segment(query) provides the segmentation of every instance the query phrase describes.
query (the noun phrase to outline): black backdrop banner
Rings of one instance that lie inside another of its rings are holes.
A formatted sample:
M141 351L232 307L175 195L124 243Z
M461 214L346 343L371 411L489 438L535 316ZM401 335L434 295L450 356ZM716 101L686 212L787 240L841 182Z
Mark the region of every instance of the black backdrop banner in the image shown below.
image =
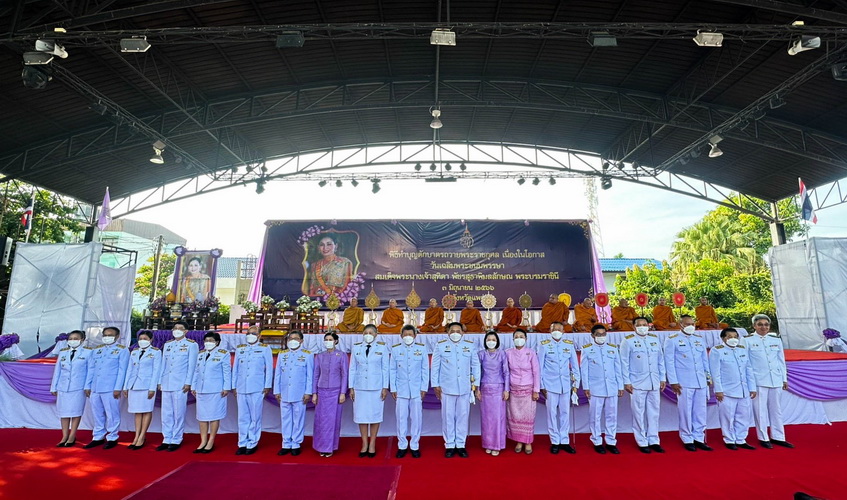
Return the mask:
M533 298L533 307L540 307L551 293L567 292L577 301L592 294L592 268L590 230L587 221L492 221L488 220L440 221L407 220L401 221L268 221L261 291L277 300L287 297L290 302L303 295L324 298L334 292L346 305L352 297L365 298L372 286L384 305L393 297L401 308L413 285L425 308L430 297L439 300L448 293L454 294L458 300L477 299L488 293L495 295L498 309L504 307L507 296L516 299L525 292Z

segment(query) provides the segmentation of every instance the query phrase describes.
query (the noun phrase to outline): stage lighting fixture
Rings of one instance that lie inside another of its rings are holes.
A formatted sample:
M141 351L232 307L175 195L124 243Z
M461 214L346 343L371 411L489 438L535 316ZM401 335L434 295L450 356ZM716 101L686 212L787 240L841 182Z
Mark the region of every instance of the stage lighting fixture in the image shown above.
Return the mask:
M422 165L420 163L416 163L416 165L414 167L415 171L420 171L422 169Z
M716 145L724 139L720 135L715 135L709 139L709 143L711 148L708 154L709 158L715 158L721 156L723 153L721 149Z
M152 46L147 41L145 36L120 39L120 51L123 53L144 53Z
M443 124L440 119L441 111L438 109L432 109L431 112L433 119L430 124L431 129L438 129L442 128Z
M342 183L343 184L341 180L339 179L338 181L337 179L335 183L336 187L342 187Z
M93 103L90 107L93 111L102 116L106 114L107 110L108 110L106 106L101 103L103 102L98 101L97 103Z
M460 170L463 172L467 170L467 167L465 163L463 161L460 165Z
M821 41L819 37L807 35L802 35L799 39L795 40L788 48L788 54L792 56L802 52L818 48L820 47Z
M517 182L519 185L523 185L525 183L525 179L522 177L518 179Z
M433 30L431 34L430 41L431 45L456 46L456 33L448 29L438 28Z
M722 47L723 35L724 34L715 32L700 32L698 29L697 35L692 39L698 46L705 47Z
M449 163L447 163L444 167L445 170L447 171L451 171L452 169L452 165Z
M540 183L540 181L537 177L533 179L532 184L536 186Z
M327 183L327 181L325 180L321 180L320 179L319 184L320 187L324 187Z
M781 107L785 105L787 103L786 102L783 98L778 95L775 95L770 98L768 102L770 109L776 109Z
M612 186L612 179L609 177L603 177L601 180L601 187L603 190L607 190L611 188Z
M603 31L604 32L591 32L589 36L588 43L593 47L617 47L617 41L615 37L607 32Z
M65 59L69 56L67 52L62 45L51 40L39 40L41 39L35 41L35 51L47 53Z
M149 161L155 164L163 164L164 160L162 154L164 150L166 145L162 141L158 140L151 144L154 150L154 154Z
M380 190L379 179L375 179L370 180L372 181L372 193L375 194L379 192Z
M602 170L604 171L608 170L609 166L610 166L608 161L604 161L602 164Z
M304 35L298 31L286 31L276 37L276 48L282 48L301 47L304 45L305 41Z
M847 62L837 63L832 65L831 69L833 78L837 81L847 81Z
M264 191L265 190L264 186L264 182L257 182L256 187L256 193L258 194L262 194Z
M352 179L351 181L351 185L354 187L357 187L359 183L358 182L356 179Z
M54 56L51 54L43 52L25 52L23 55L23 59L24 65L28 66L37 65L46 65L52 62Z
M431 171L435 171L437 167L436 167L435 163L431 163L430 167L429 167Z
M268 168L263 164L260 168L260 169L263 174L267 172L268 170Z
M49 81L52 80L51 68L47 67L24 66L21 75L23 83L25 87L38 90L46 88Z
M549 178L549 183L551 186L556 184L556 179L552 177Z
M458 178L452 176L448 177L440 176L436 176L438 177L432 177L424 178L425 182L437 182L435 183L444 182L456 182Z

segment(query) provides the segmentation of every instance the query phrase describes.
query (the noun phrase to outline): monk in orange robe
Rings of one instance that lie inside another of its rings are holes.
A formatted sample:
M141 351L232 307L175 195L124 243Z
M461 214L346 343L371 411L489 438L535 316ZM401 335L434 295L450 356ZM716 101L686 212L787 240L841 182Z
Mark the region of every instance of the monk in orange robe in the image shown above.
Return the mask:
M596 324L598 324L598 320L595 308L590 298L586 298L582 303L574 306L574 312L575 318L573 326L573 330L576 332L590 332L592 327Z
M479 310L474 307L474 301L469 299L466 303L466 307L462 310L460 318L460 323L465 327L465 331L469 333L478 333L485 332L485 326Z
M364 311L357 306L358 302L356 298L352 298L350 302L350 306L344 311L342 319L337 328L339 332L351 333L356 332L362 332L364 328Z
M700 305L695 308L695 315L696 319L695 326L698 329L710 329L714 330L727 328L728 324L719 322L714 308L709 303L708 298L704 297L699 297Z
M618 331L634 331L634 318L639 317L634 308L629 306L627 299L620 299L618 306L613 308L611 312L612 320L612 329Z
M391 299L389 302L389 308L384 311L381 319L381 323L377 326L380 333L400 333L405 321L404 313L396 307L397 303L395 299Z
M653 308L652 313L652 322L655 330L660 331L675 329L677 329L677 323L672 308L666 305L666 298L658 298L658 305Z
M569 333L573 331L571 326L568 321L569 311L568 307L563 303L559 302L557 293L549 296L548 302L543 305L541 312L541 318L538 324L533 327L536 332L550 333L550 325L554 322L558 322L564 324L564 331Z
M445 332L445 328L443 324L444 320L444 312L443 308L439 307L435 297L429 300L429 307L425 312L424 320L419 330L422 333L441 333Z
M518 308L514 307L514 301L511 297L506 300L506 307L502 312L501 321L496 325L495 329L499 332L514 332L518 327L519 329L523 318L522 311Z

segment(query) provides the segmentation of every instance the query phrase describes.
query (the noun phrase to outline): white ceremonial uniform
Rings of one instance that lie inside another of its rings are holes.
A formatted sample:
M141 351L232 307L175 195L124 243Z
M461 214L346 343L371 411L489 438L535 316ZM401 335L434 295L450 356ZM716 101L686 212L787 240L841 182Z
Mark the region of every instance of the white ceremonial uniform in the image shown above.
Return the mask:
M199 350L197 343L191 339L183 338L170 340L165 343L162 350L163 359L162 374L160 382L161 398L161 414L163 441L164 444L181 444L183 437L187 404L187 391L182 391L185 386L192 387Z
M678 397L679 427L679 433L683 443L692 445L693 441L705 442L705 435L709 389L708 385L711 378L707 359L705 342L699 334L686 334L682 332L668 336L664 345L665 364L669 383L681 385L681 393Z
M274 374L274 394L280 396L280 407L282 448L292 449L300 447L304 437L306 404L303 400L304 396L311 396L313 388L314 364L314 354L300 347L296 349L287 349L280 351L277 357L277 363Z
M765 337L755 333L745 336L741 342L747 347L758 389L756 398L752 403L758 439L764 441L774 440L785 441L785 434L780 400L783 390L783 386L787 381L787 370L782 340L777 333L768 333ZM768 435L768 427L770 427L770 439Z
M540 388L546 391L546 404L548 424L548 431L552 445L562 445L569 444L571 394L575 393L580 383L580 374L575 347L572 341L563 338L558 341L549 336L538 344L538 352L540 375Z
M120 399L113 396L114 391L122 391L129 360L129 351L125 346L117 344L108 345L104 344L94 349L89 361L85 389L91 391L90 398L92 413L94 420L92 432L93 440L103 440L116 441L119 437L118 433L121 419L120 406Z
M468 431L469 421L470 399L473 387L477 385L480 378L481 369L478 355L472 341L463 339L458 342L447 339L438 342L433 353L431 371L431 387L440 387L442 395L441 402L442 430L446 449L465 448Z
M650 333L644 336L633 334L626 335L621 345L621 358L622 372L625 385L632 385L631 404L634 437L639 447L646 447L652 445L659 445L659 423L660 391L661 383L666 380L666 372L663 352L660 340L657 335Z
M227 412L227 398L220 395L224 391L229 391L232 386L232 377L231 356L226 349L216 348L210 351L200 351L198 355L191 390L196 393L196 417L198 421L207 422L224 419Z
M349 388L356 390L353 405L353 421L358 424L370 424L381 423L383 419L384 401L381 397L381 390L389 388L389 350L384 342L373 342L369 344L361 342L354 344L351 353L348 381Z
M709 362L715 393L724 393L723 401L718 402L721 426L724 442L730 444L744 444L750 427L750 391L756 391L756 382L747 350L742 344L733 348L722 344L714 347L709 354Z
M418 450L422 426L422 403L421 392L425 392L429 389L430 369L428 352L424 344L418 342L407 346L402 343L391 346L390 370L389 375L391 392L396 394L396 419L398 443L398 449L407 449ZM410 441L407 436L412 436Z
M605 443L612 446L616 445L618 393L624 389L624 381L622 373L620 354L616 345L591 343L583 346L580 361L580 369L581 381L584 391L590 392L589 404L590 408L589 426L591 431L591 441L596 446L603 445L603 433L605 429Z
M129 393L128 402L128 413L145 413L153 411L155 398L148 398L148 391L156 391L161 375L161 351L152 345L144 349L138 347L131 352L128 367L126 371L123 389Z
M51 382L50 392L57 392L57 413L60 418L72 418L82 416L86 398L84 392L89 360L94 351L90 348L81 346L75 349L67 347L59 351L59 355L56 361Z
M235 351L235 359L232 374L232 388L237 391L236 397L238 410L238 431L239 435L238 446L250 449L257 446L261 433L262 428L263 390L272 388L273 380L273 362L271 346L258 342L252 345L248 344L238 345Z

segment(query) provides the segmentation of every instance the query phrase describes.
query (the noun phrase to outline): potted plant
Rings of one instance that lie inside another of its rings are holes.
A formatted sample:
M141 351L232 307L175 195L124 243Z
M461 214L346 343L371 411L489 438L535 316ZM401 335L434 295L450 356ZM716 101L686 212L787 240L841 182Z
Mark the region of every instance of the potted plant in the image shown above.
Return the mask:
M256 313L259 309L258 305L254 302L247 300L243 305L243 306L245 310L248 314L251 319L255 318Z

